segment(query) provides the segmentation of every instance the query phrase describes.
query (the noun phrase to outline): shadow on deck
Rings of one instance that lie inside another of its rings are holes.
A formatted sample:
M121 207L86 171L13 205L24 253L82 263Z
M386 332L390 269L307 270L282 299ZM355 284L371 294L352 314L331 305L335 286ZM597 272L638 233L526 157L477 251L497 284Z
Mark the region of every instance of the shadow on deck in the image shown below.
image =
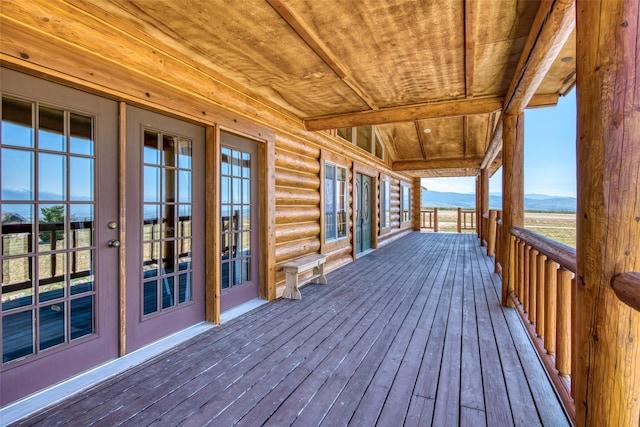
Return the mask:
M26 425L68 423L74 425L208 425L346 425L366 426L431 425L443 426L568 425L568 420L515 310L499 305L500 279L493 272L492 260L483 255L474 235L414 233L327 275L329 285L309 285L302 289L302 301L278 300L201 335L144 364L22 422Z

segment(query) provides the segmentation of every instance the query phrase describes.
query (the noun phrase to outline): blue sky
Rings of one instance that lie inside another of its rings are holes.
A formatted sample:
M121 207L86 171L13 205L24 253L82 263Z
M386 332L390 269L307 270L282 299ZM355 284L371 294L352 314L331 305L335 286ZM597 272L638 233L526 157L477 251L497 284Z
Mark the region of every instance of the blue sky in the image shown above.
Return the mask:
M576 102L575 97L576 91L572 90L567 96L560 98L557 106L549 108L530 109L525 111L525 121L524 186L525 194L542 194L576 197L576 172L575 157L576 125ZM432 191L447 191L463 193L475 193L475 177L469 177L465 178L448 178L422 179L422 185ZM502 169L499 169L490 180L490 193L502 193Z

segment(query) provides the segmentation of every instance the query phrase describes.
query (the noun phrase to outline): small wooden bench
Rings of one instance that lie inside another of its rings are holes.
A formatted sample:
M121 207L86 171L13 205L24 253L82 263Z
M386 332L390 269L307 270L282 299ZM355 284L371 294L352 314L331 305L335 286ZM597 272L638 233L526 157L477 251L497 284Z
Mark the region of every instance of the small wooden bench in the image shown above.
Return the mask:
M324 264L327 260L325 255L314 254L303 257L282 265L286 275L286 285L282 297L287 298L301 300L301 294L298 287L315 279L319 279L316 282L320 284L327 284L326 278L324 274ZM299 283L297 275L313 269L313 275Z

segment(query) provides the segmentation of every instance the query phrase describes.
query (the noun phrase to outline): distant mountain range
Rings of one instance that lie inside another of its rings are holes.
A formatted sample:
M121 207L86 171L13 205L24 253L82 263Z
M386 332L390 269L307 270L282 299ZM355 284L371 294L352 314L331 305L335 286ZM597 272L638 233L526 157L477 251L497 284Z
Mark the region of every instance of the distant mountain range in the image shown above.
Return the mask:
M525 194L524 199L524 210L529 211L576 212L576 198L572 197L553 196L537 194ZM422 207L447 207L475 208L475 194L468 194L449 192L444 192L428 191L422 188ZM489 197L489 205L490 209L501 209L502 203L502 198L500 194L491 193Z

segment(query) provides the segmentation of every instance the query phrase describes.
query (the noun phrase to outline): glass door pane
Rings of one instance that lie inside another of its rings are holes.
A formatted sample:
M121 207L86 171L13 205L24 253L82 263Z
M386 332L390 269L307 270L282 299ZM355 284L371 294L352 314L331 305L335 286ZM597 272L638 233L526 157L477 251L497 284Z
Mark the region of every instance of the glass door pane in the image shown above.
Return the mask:
M95 188L94 117L33 102L7 97L2 97L2 139L0 143L1 172L2 253L0 258L2 279L2 363L8 364L26 357L34 356L96 332L95 303L96 288L93 263L96 248L94 234Z
M188 302L192 300L191 236L192 210L192 141L148 128L144 131L143 148L143 228L142 261L142 312L144 316L164 311Z

